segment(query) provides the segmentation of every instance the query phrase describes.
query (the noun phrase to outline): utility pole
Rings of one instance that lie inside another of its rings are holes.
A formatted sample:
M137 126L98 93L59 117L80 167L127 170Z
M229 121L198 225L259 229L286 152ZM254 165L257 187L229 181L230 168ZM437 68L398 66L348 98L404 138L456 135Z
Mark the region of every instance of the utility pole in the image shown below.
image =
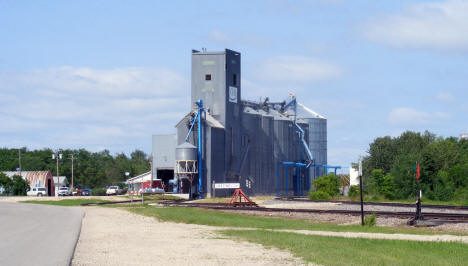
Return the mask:
M19 173L21 177L22 168L21 159L21 149L18 149L19 163Z
M72 164L71 173L72 177L71 175L71 188L73 192L74 184L74 155L72 152L71 156L71 160Z
M364 225L364 215L363 200L363 196L362 179L362 163L360 155L359 157L359 161L358 172L360 183L360 198L361 216L361 225Z
M60 150L56 150L55 153L52 154L52 159L56 159L56 170L57 182L58 186L60 184L59 173L59 159L62 159L62 154L58 151ZM55 188L56 192L57 192L55 196L58 196L58 188Z

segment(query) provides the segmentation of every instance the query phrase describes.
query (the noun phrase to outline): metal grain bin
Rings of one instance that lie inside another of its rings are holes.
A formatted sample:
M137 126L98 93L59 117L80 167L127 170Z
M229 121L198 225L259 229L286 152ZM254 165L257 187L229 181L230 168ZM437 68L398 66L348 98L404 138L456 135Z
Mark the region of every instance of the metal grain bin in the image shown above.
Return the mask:
M176 161L196 161L197 159L197 147L187 142L186 142L176 147L175 156Z

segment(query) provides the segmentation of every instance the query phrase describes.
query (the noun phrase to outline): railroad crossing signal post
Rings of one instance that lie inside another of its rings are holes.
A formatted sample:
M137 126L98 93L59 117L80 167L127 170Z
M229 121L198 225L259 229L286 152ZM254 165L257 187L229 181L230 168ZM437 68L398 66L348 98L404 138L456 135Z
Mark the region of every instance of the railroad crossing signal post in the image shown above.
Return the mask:
M359 157L359 163L358 172L360 183L360 197L361 215L361 224L364 225L364 214L363 201L363 197L362 180L362 164L361 157Z
M420 166L416 161L416 167L415 165L417 184L417 194L416 209L415 220L423 220L423 218L421 208L421 191L419 179L420 177Z

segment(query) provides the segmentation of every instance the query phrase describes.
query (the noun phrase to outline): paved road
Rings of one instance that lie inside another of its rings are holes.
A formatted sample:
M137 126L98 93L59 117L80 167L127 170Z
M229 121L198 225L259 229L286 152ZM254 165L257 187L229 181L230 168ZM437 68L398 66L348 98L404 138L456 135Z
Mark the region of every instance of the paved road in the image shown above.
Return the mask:
M36 204L16 203L4 203L0 202L0 265L69 265L73 256L74 249L80 233L83 211L78 208L68 207L62 207Z

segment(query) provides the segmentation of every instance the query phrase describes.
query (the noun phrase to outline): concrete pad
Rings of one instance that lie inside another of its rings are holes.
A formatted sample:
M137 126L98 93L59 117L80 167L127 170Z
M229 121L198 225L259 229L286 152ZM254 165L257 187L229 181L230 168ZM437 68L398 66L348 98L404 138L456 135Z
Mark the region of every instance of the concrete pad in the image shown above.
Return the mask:
M0 265L69 265L73 256L74 251L80 232L83 215L83 211L78 208L35 204L17 203L0 202Z

